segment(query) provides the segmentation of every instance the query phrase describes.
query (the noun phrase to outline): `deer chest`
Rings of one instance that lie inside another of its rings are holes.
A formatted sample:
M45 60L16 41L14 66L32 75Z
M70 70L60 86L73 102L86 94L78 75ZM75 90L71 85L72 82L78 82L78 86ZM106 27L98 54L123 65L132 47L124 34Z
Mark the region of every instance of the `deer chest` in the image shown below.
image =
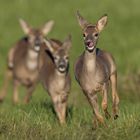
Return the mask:
M48 87L50 92L60 93L64 91L65 89L65 85L66 83L64 78L60 79L62 78L57 78L59 79L54 79L49 82L49 87Z

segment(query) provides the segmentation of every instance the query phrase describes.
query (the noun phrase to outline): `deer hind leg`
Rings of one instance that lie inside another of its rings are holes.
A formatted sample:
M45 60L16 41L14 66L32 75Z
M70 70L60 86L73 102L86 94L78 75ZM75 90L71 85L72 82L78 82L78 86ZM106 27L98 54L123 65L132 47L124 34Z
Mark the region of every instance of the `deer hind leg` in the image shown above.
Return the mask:
M108 107L107 100L108 96L107 98L108 94L109 83L108 85L108 83L105 83L103 87L103 92L102 90L103 95L102 104L102 109L104 110L105 116L108 120L111 116L108 111Z
M118 109L119 99L117 91L117 73L116 73L112 75L111 74L110 81L111 79L112 93L113 107L113 115L114 119L117 119L118 117Z
M13 99L13 103L16 104L20 101L19 100L18 93L19 95L18 89L20 84L19 81L15 80L14 81L14 88Z
M33 92L35 88L35 86L33 85L31 85L27 87L27 92L25 97L24 98L24 103L27 104L28 104L31 98Z
M9 82L13 75L13 70L12 70L14 66L13 61L14 57L14 53L15 49L14 47L10 49L8 56L8 68L5 75L4 83L1 93L0 97L0 101L2 102L7 94L7 90L8 88Z
M96 123L96 119L99 123L100 123L104 125L104 121L103 117L100 113L99 110L99 106L97 100L97 95L94 93L90 93L84 92L88 99L90 104L91 104L92 107L95 115L94 122ZM95 124L94 123L95 127L96 127L96 124Z
M0 96L0 102L2 102L7 94L7 91L10 79L12 78L12 70L10 69L9 68L6 72L4 82L3 88L2 88Z
M67 101L67 95L65 94L60 95L62 94L55 94L57 95L53 95L52 98L54 104L54 108L58 118L60 122L60 124L65 124L66 122L66 115Z

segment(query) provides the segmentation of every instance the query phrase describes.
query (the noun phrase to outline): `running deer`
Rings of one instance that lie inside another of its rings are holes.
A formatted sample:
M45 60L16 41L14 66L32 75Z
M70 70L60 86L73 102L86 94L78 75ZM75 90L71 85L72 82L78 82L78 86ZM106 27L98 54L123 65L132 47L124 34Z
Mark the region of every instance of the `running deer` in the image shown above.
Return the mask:
M96 48L97 43L100 33L103 29L107 23L107 15L105 15L99 19L95 25L90 23L80 15L79 10L77 13L77 17L79 24L82 29L83 33L83 37L85 46L85 50L82 54L77 60L75 64L75 76L83 92L87 98L90 104L93 109L94 117L95 115L94 122L95 126L99 123L100 123L104 124L104 120L103 116L99 113L99 109L97 99L97 92L101 92L103 96L102 101L102 107L104 111L105 115L106 118L110 118L110 114L108 113L107 96L109 87L109 83L111 83L112 92L113 108L113 116L115 120L118 116L118 108L119 98L117 92L117 72L116 65L114 59L110 53L104 51L99 49L100 48Z
M47 22L42 28L38 29L33 28L27 24L28 23L21 19L19 21L22 29L26 36L17 42L14 47L11 48L8 54L8 68L6 74L3 88L1 92L0 99L0 101L3 101L7 93L8 84L10 79L12 78L13 80L13 101L14 103L18 103L18 89L21 84L25 86L27 90L26 97L25 95L24 102L27 103L28 103L33 92L35 88L37 83L38 83L39 75L38 67L39 63L39 55L41 47L44 41L43 42L45 35L46 35L51 31L54 22L52 21Z
M41 55L42 59L44 60L43 65L43 66L40 71L40 77L42 84L50 96L52 100L54 107L56 113L60 123L61 124L65 123L67 103L68 97L70 91L71 83L69 72L69 51L71 47L71 37L69 36L63 43L58 40L50 39L52 40L45 40L46 47Z

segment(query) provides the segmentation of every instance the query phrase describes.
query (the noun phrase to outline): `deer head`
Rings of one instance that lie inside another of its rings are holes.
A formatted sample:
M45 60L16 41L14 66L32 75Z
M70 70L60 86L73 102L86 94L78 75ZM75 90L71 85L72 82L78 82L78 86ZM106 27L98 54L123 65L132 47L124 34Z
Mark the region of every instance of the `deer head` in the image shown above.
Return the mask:
M42 28L38 29L33 28L26 22L22 19L19 20L19 21L22 29L25 34L27 35L30 46L30 47L36 51L39 51L40 50L40 46L43 42L44 37L50 32L53 26L54 22L55 21L50 21L45 24Z
M58 72L59 71L60 73L64 73L68 70L69 62L69 51L71 47L71 36L70 36L62 43L57 43L57 44L51 40L44 40L45 43L47 47L52 55L53 59L53 61Z
M96 24L92 24L90 23L80 15L79 11L77 11L77 17L79 24L82 29L83 33L84 45L85 43L86 50L90 51L88 52L93 52L96 46L99 36L100 33L103 29L107 23L107 15L102 16L97 22Z

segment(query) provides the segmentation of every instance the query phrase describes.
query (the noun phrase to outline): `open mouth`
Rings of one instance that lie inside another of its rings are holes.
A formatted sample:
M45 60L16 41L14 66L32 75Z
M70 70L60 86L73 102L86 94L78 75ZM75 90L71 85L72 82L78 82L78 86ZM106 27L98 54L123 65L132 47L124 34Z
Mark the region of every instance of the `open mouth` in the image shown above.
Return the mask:
M59 72L64 73L66 71L65 67L59 67L59 70L58 68Z
M86 47L88 51L93 51L95 47L95 46L93 42L88 42L87 44L86 42Z

